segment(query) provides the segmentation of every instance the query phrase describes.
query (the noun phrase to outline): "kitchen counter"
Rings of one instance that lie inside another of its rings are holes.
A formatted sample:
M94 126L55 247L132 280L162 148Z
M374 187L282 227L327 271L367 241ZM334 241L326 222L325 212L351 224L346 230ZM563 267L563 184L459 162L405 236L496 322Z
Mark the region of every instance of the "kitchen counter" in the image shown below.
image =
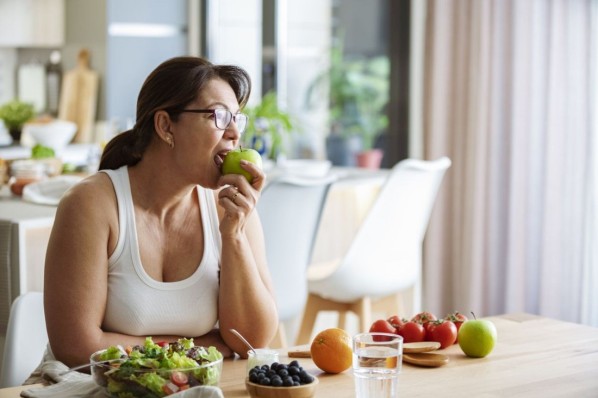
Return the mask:
M99 155L100 150L97 144L71 144L60 150L56 151L56 157L61 159L65 163L69 163L78 166L87 166L92 156ZM31 154L31 148L18 145L0 147L0 158L7 160L24 159L30 158Z

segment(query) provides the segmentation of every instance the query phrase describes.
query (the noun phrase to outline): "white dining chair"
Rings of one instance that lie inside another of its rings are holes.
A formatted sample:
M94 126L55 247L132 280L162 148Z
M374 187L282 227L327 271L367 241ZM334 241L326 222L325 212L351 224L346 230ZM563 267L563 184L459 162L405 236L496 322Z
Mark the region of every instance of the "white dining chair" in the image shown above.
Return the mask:
M20 385L27 379L40 363L48 341L43 304L43 292L27 292L18 297L12 302L4 348L2 367L0 373L0 388L10 387Z
M287 340L285 322L287 325L302 314L307 296L307 269L311 256L322 212L329 188L336 178L332 173L319 177L304 177L293 175L282 175L272 180L262 192L257 206L264 232L267 259L275 290L279 320L279 327L276 336L269 346L276 348L287 346Z
M308 271L308 287L309 293L296 344L309 343L319 311L339 311L338 327L345 329L345 315L349 310L358 316L360 331L367 331L371 323L372 308L390 314L408 316L421 310L422 258L423 240L442 178L452 162L446 157L433 161L425 161L413 159L403 160L394 166L343 257L326 264L311 264Z

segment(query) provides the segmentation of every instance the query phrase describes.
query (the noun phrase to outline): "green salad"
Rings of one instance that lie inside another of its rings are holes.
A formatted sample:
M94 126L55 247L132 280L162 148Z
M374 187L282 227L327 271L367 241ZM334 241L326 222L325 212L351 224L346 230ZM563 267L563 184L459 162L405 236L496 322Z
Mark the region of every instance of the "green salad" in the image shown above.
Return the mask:
M118 346L112 346L102 352L96 360L100 362L93 369L94 379L100 384L106 386L109 393L116 397L122 398L145 397L164 397L198 385L217 385L219 381L223 355L214 347L207 347L195 346L192 339L184 338L172 343L160 342L154 343L151 337L147 337L143 346L136 346L126 350Z

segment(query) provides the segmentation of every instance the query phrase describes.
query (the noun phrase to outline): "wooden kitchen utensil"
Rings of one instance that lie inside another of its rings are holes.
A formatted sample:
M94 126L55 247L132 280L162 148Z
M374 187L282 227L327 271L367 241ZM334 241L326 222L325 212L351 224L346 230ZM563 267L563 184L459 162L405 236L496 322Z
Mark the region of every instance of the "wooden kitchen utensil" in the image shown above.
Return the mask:
M420 353L434 351L440 348L441 344L439 342L429 341L424 341L420 342L403 343L403 353Z
M83 48L78 55L77 67L65 73L63 77L58 118L75 122L78 127L77 132L74 138L73 142L86 143L91 142L93 138L93 128L96 114L99 76L98 73L90 69L89 60L89 51Z
M408 363L414 365L426 367L437 367L442 366L448 364L449 360L448 356L443 354L427 353L411 353L403 355L403 362Z
M289 351L287 355L291 358L311 358L311 352L308 350L297 350L293 351Z

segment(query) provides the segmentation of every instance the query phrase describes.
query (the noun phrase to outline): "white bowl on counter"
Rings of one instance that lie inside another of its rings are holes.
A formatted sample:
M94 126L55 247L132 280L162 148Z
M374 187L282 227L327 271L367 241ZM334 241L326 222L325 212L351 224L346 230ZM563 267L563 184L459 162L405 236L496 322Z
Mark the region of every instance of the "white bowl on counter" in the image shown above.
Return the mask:
M36 122L26 123L23 127L23 136L29 136L24 140L28 147L37 144L52 148L57 152L67 146L73 139L77 130L77 126L74 122L63 120L53 120L48 122ZM23 142L23 137L21 141Z

